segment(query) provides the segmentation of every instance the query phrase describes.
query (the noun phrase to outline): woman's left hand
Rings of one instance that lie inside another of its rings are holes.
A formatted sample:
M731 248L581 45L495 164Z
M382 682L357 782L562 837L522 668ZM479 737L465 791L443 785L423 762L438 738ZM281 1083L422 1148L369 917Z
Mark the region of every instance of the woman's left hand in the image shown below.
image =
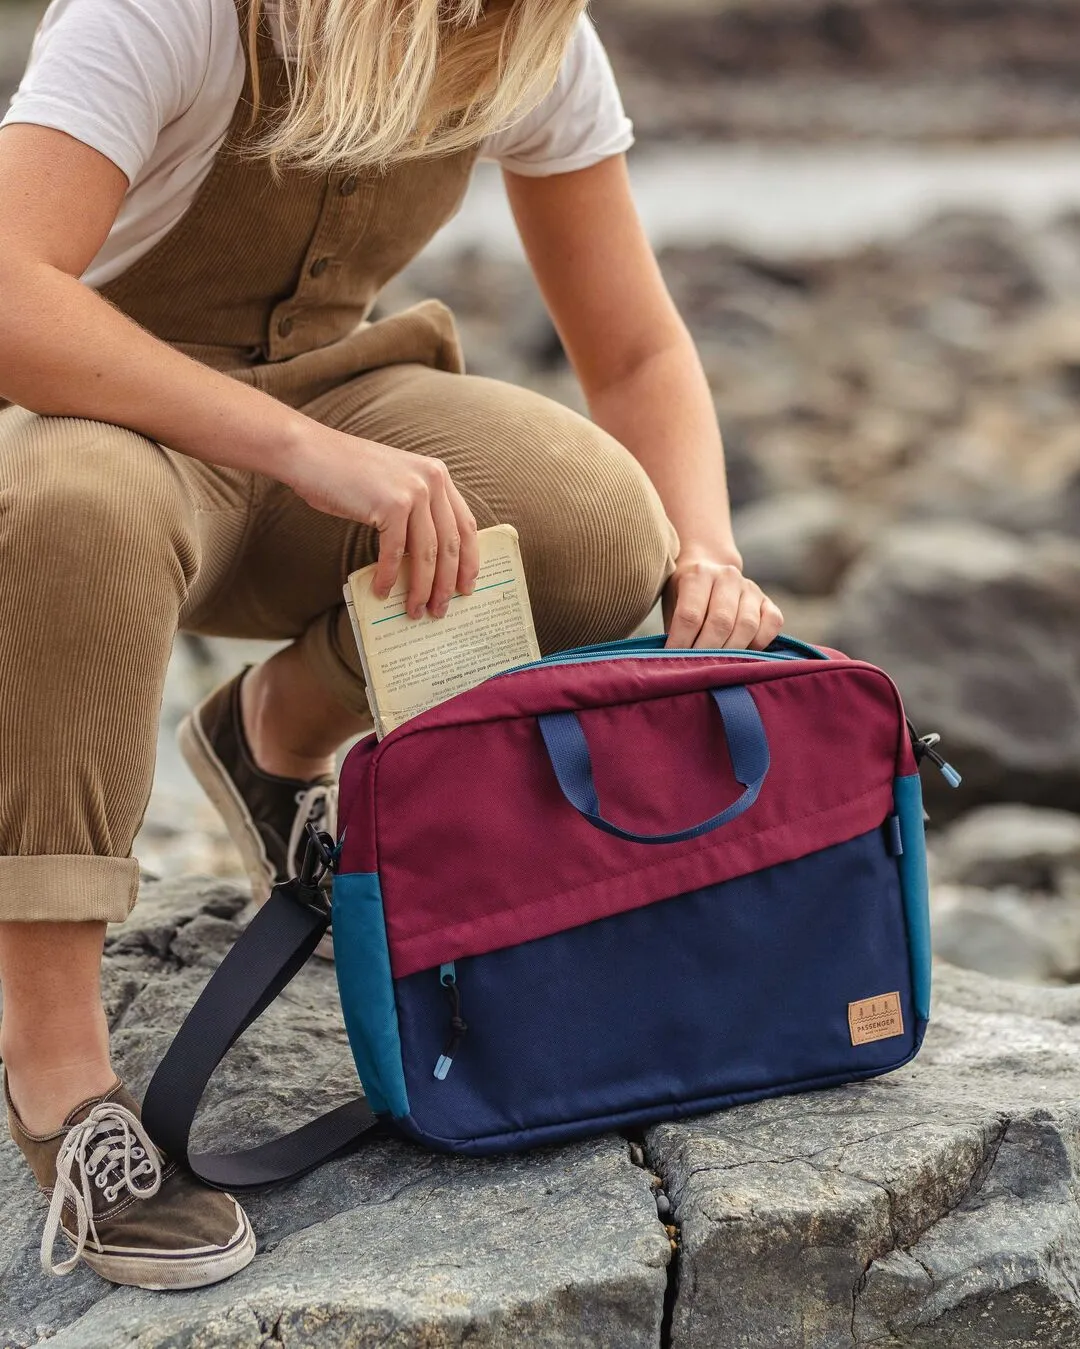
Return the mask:
M663 610L668 648L765 649L783 627L783 614L756 583L743 575L739 566L698 555L687 556L685 550L679 558L675 572L668 581L663 598Z

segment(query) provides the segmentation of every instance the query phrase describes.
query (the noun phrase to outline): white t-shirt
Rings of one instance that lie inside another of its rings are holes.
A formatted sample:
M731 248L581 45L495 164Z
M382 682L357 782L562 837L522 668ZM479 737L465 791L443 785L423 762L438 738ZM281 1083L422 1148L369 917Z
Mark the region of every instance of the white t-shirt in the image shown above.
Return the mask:
M1 124L30 123L61 130L103 154L125 174L130 185L109 237L83 277L97 287L116 277L150 249L177 223L194 199L225 136L243 84L245 61L234 0L52 0L36 35L26 73ZM626 150L634 140L607 55L590 21L582 17L553 91L525 117L483 142L480 155L520 175L541 176L580 170Z

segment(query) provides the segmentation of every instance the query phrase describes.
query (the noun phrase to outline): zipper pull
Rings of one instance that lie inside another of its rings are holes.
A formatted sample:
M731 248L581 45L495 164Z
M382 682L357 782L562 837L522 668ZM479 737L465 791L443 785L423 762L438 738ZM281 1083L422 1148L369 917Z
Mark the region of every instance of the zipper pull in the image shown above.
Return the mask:
M450 1031L445 1048L436 1063L433 1075L439 1081L445 1080L453 1063L453 1059L468 1028L467 1024L461 1016L461 1001L456 979L456 969L454 961L441 965L439 976L441 986L446 990L451 1006Z
M937 752L936 747L941 741L941 736L936 733L930 733L924 736L919 735L909 719L907 721L917 765L921 765L923 759L928 758L938 769L950 787L959 789L963 779L959 772Z
M919 742L923 747L923 755L931 761L938 769L950 787L959 788L962 783L962 778L959 772L938 753L935 747L940 741L940 736L934 733L921 737Z

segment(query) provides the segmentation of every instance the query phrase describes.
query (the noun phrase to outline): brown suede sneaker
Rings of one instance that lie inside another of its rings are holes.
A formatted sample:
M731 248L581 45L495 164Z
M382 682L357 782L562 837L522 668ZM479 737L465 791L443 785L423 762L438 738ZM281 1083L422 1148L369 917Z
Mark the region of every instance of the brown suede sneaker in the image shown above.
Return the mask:
M230 1195L209 1188L162 1157L142 1126L138 1105L119 1081L106 1095L77 1106L55 1133L38 1137L26 1131L11 1100L5 1076L4 1089L10 1133L51 1202L40 1247L44 1272L61 1276L72 1271L81 1259L102 1277L114 1283L156 1290L198 1288L226 1279L248 1265L255 1256L255 1238L244 1210ZM74 1249L67 1259L56 1262L53 1248L61 1232Z
M180 723L177 738L184 759L224 821L229 834L240 853L251 884L253 901L259 906L266 901L274 885L299 874L306 846L305 826L309 821L332 836L336 834L337 786L333 775L305 781L264 773L255 763L243 727L240 700L240 685L250 665L217 689ZM316 952L332 960L332 943L327 935Z

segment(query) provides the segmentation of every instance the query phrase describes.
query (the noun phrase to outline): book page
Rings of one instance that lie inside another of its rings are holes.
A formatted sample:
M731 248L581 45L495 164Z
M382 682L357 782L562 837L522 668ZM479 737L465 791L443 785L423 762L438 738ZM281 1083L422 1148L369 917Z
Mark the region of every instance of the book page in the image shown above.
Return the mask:
M516 531L504 524L479 531L480 567L473 595L452 597L445 617L412 619L405 612L411 566L406 556L389 598L381 601L371 590L377 566L372 565L351 574L344 589L363 665L378 738L414 716L510 667L540 659Z

